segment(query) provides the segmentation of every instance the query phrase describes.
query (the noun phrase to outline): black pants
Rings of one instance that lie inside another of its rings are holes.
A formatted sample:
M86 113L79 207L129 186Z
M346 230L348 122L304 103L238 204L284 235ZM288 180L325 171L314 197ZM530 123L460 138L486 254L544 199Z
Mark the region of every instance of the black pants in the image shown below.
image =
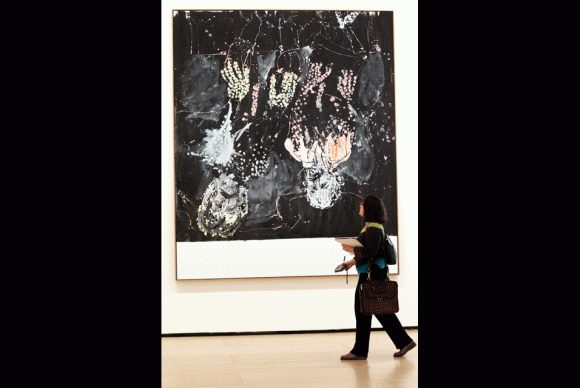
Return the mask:
M359 279L355 293L356 338L354 347L351 351L352 354L362 357L367 357L368 353L371 327L371 323L373 315L363 315L360 311L360 300L359 291L361 282L367 281L368 274L360 274ZM411 343L412 339L408 335L395 314L386 314L382 315L375 315L398 350ZM371 280L377 280L386 279L388 268L381 270L374 264L371 271Z

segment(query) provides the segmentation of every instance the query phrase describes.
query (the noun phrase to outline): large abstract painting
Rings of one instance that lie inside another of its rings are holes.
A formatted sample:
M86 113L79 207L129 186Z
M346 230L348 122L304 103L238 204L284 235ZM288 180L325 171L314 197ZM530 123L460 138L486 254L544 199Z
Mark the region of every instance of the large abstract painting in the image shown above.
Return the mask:
M383 199L389 218L385 226L387 235L398 236L397 207L393 29L393 12L297 11L196 11L178 10L173 15L174 115L176 207L176 239L178 243L252 241L357 236L364 224L358 214L360 201L368 194Z

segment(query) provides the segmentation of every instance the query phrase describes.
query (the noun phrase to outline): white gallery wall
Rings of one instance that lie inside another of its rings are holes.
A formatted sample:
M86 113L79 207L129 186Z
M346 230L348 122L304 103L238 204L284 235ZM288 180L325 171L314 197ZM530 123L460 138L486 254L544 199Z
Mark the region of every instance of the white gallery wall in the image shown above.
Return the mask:
M399 237L399 274L389 276L399 283L400 312L398 316L404 326L418 326L418 6L417 1L358 1L354 3L333 0L330 7L322 1L295 1L275 7L272 2L254 1L239 2L218 0L211 2L211 7L193 1L162 1L162 8L162 205L162 334L316 330L355 329L354 290L358 279L354 268L349 271L348 284L345 276L310 276L263 278L176 280L176 245L175 241L174 192L172 36L172 9L285 9L394 11L394 41L397 167ZM255 258L309 262L309 253L307 249L289 252L275 244L265 252L257 242L255 252L247 253L227 265L244 268L243 272L250 271ZM373 318L373 327L381 327L377 320ZM328 274L333 274L333 265Z

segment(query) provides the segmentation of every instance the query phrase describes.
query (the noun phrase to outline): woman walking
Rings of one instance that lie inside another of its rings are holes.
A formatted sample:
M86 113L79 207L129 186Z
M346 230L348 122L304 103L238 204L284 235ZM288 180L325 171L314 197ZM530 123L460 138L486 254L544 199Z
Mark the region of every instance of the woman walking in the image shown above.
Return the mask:
M388 278L388 268L385 257L385 251L380 247L383 247L387 237L382 225L387 219L384 204L380 199L374 196L367 196L360 205L359 215L364 219L365 225L357 239L364 247L353 247L342 244L343 250L354 255L354 259L344 262L347 270L355 265L360 277L356 288L355 297L356 338L354 347L348 354L341 356L341 360L366 360L368 354L372 315L363 315L360 310L360 300L359 291L361 283L366 281L368 277L368 263L371 258L371 280L384 280ZM408 335L395 314L384 314L382 315L375 315L399 351L395 353L393 357L401 357L417 345Z

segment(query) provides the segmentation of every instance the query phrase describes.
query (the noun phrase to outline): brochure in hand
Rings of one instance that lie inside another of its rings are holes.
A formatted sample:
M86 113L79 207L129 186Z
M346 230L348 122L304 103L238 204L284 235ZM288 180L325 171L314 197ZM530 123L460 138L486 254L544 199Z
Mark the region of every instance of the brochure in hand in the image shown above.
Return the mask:
M335 241L339 242L339 243L355 247L362 247L363 245L355 238L335 238Z

